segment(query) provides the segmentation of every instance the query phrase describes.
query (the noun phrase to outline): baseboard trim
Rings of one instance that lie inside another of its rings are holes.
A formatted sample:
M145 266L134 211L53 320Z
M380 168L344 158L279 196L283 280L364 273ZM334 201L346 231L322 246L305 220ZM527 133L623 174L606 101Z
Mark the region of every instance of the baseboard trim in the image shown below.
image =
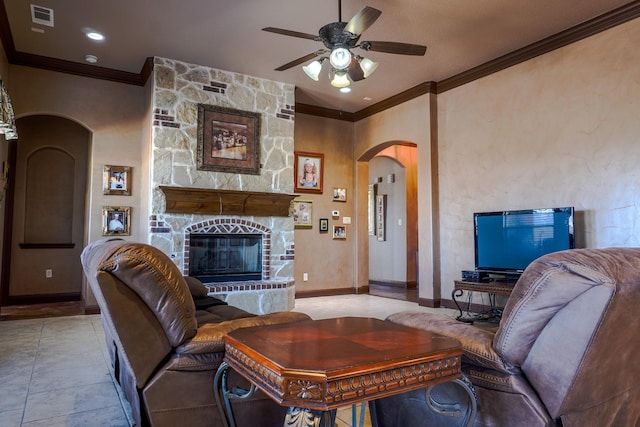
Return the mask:
M312 297L333 296L341 295L364 294L369 294L369 286L354 288L346 288L328 289L322 290L300 291L296 291L295 298L308 298Z
M404 289L415 289L417 286L417 281L385 281L373 280L369 280L369 285L375 285L386 286Z
M80 293L59 293L61 294L39 295L30 295L8 296L8 306L13 305L25 305L40 304L64 302L76 301L80 301L81 297Z

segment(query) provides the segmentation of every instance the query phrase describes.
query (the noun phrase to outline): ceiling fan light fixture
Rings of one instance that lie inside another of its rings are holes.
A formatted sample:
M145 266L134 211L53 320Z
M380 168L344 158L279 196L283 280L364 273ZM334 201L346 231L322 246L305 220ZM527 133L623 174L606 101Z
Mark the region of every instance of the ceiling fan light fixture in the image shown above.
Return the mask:
M351 61L352 56L349 50L345 48L340 48L333 49L329 57L331 65L338 70L342 70L346 69L349 65Z
M309 76L312 80L317 81L319 80L319 74L321 70L322 66L322 59L320 60L315 60L310 63L309 64L302 67L304 72Z
M338 88L343 88L349 86L351 82L350 81L347 75L347 73L348 72L339 70L335 72L333 80L331 81L331 85Z
M363 75L365 79L369 77L377 68L379 64L367 58L361 58L360 56L359 60L360 66L363 72Z

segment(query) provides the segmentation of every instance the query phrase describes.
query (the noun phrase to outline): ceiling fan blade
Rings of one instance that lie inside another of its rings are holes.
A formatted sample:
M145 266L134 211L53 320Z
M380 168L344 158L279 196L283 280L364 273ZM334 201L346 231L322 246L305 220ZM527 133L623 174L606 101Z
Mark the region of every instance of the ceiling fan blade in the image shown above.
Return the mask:
M283 71L308 61L317 57L320 54L317 52L313 52L315 53L308 54L302 57L296 59L275 69L277 71Z
M423 56L426 52L427 46L405 43L381 41L368 41L361 43L360 47L366 50L395 54L412 55Z
M382 12L372 7L367 6L359 11L347 24L343 30L356 35L360 35L376 21Z
M352 58L347 71L348 75L351 79L354 82L365 79L364 74L364 73L358 61L355 57L352 57Z
M319 40L319 36L315 35L289 30L272 27L266 27L261 30L265 31L283 35L300 38L314 40L314 41Z

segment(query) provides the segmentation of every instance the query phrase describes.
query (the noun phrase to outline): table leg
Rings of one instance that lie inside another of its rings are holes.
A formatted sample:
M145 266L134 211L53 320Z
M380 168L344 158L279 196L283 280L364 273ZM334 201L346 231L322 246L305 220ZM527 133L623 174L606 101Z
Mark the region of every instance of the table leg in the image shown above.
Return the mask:
M463 291L460 289L454 289L452 292L452 298L460 314L456 317L456 320L467 323L474 323L473 319L469 317L463 317L463 312L462 308L458 302L456 298L457 297L459 297L463 295ZM469 302L467 305L467 312L469 312Z
M325 411L294 407L290 407L285 418L284 427L333 427L335 420L335 411Z

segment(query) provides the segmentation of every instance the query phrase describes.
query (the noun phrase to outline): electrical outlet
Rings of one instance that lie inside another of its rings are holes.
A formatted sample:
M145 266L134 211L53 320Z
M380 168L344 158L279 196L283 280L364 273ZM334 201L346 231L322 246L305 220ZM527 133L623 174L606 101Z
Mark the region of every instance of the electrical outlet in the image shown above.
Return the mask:
M306 281L304 282L308 281L308 273L303 273L303 281Z
M52 278L52 269L46 269L45 272L45 277L48 278Z

